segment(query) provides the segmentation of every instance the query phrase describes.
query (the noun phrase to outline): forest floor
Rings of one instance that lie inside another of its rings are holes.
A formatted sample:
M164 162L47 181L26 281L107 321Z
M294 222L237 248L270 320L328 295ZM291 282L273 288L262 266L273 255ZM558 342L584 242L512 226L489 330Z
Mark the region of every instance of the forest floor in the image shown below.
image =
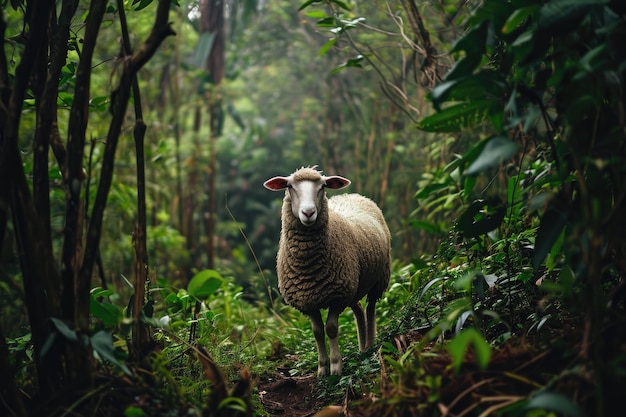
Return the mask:
M259 397L260 402L268 413L272 415L276 415L296 417L302 417L311 416L316 413L319 409L325 405L323 400L314 395L317 388L317 377L313 374L309 376L300 377L286 376L282 373L276 373L275 375L263 378L259 383L257 392Z
M289 376L288 370L278 369L275 374L262 376L258 379L256 394L265 411L271 416L308 417L346 416L355 417L382 415L388 416L477 415L485 412L489 415L527 399L547 385L571 398L575 397L586 402L593 393L584 394L585 381L578 375L558 376L576 361L576 342L572 343L572 334L562 335L561 344L548 344L535 338L512 339L499 348L493 350L488 370L479 369L474 358L469 352L459 372L455 372L451 364L452 359L446 351L431 351L406 366L398 376L398 369L386 369L384 363L379 377L380 392L372 395L357 394L349 388L337 402L320 395L320 386L315 374L299 377ZM565 346L569 353L564 353ZM321 409L325 410L316 415Z

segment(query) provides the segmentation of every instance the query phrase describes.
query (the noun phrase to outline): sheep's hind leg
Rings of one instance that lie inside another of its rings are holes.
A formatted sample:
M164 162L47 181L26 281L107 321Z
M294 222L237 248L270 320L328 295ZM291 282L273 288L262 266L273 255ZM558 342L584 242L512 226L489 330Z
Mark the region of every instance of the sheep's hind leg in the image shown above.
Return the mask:
M365 348L369 348L375 344L376 332L376 324L375 309L376 301L373 299L369 299L367 304L366 311L367 336Z
M366 348L367 340L367 335L365 315L361 306L360 302L358 301L351 306L352 311L353 309L357 330L358 339L359 345L359 351L363 352Z
M329 337L330 357L330 371L331 375L341 375L342 369L342 360L338 340L338 317L341 312L342 311L331 307L328 314L326 325L326 333Z
M318 352L318 378L326 375L327 371L327 367L329 360L326 348L325 341L325 335L324 326L320 311L318 311L309 314L310 319L317 346Z

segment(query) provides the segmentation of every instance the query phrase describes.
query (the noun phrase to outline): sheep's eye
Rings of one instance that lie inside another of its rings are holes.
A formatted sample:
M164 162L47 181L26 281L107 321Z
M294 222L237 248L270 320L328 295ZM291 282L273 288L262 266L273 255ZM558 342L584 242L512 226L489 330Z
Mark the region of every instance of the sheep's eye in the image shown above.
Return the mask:
M287 188L290 189L294 188L293 187L292 184L287 184Z

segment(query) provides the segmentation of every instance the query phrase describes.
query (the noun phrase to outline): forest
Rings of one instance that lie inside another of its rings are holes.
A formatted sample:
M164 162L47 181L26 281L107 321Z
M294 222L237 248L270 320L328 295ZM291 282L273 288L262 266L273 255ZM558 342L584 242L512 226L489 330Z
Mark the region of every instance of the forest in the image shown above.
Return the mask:
M574 417L615 415L626 391L626 40L626 3L619 0L151 0L0 0L2 47L0 61L0 416L241 416ZM376 308L378 333L374 347L359 352L354 313L349 308L338 317L343 374L317 377L317 346L309 318L285 303L277 285L276 258L281 230L282 195L263 188L264 181L309 166L350 179L350 187L327 195L356 192L371 198L382 210L391 233L391 280Z

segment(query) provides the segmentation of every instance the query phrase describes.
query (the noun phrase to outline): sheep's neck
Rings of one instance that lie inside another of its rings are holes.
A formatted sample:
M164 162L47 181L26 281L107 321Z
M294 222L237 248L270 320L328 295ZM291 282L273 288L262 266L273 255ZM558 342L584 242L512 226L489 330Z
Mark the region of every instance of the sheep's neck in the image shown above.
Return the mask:
M292 214L290 204L286 204L284 208L283 217L283 229L284 237L287 241L291 251L292 256L298 259L300 266L304 263L311 264L317 262L325 253L329 249L328 242L328 215L325 203L320 210L316 223L310 226L305 226L296 218ZM315 251L315 256L311 256L313 251Z

